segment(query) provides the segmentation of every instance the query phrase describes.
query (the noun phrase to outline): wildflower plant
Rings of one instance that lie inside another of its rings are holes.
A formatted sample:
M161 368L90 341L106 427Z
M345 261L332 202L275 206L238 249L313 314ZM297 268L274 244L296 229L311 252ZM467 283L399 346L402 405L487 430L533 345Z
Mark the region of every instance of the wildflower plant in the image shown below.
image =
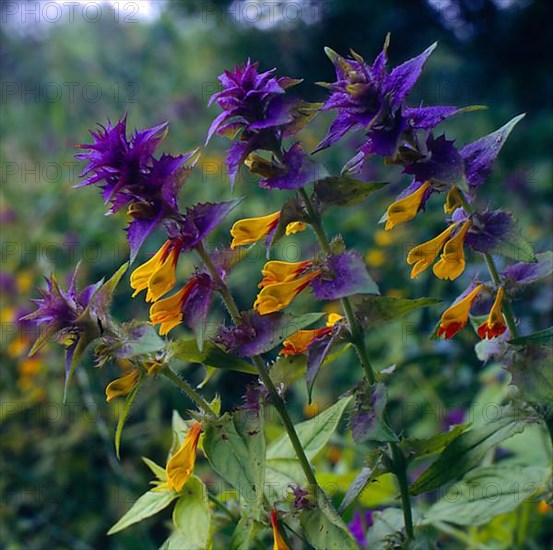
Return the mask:
M249 197L182 206L177 196L204 150L175 156L156 153L168 131L167 123L128 134L127 117L92 132L92 143L82 145L78 158L86 162L81 185L98 185L111 215L127 209L130 259L112 278L77 291L75 276L66 292L52 275L36 303L39 309L24 318L45 328L32 353L53 336L67 348L67 384L87 348L94 349L97 366L116 361L122 374L106 386L106 401L124 400L114 438L117 456L129 411L146 381L164 379L178 387L194 405L185 420L175 411L172 427L174 438L165 467L143 458L155 477L153 484L109 531L112 535L174 504L172 529L163 548L249 548L271 539L274 549L308 547L323 548L395 547L412 544L430 528L445 529L444 520L463 526L482 523L470 498L462 493L459 503L435 492L461 480L473 481L485 475L511 479L520 471L498 462L492 470L488 450L531 425L545 426L553 438L553 381L551 365L551 329L523 336L511 305L525 287L549 276L553 269L552 252L536 252L521 233L511 212L481 202L479 195L506 140L523 117L519 115L494 132L462 147L437 129L443 120L481 107L409 105L408 97L436 45L391 70L388 63L389 36L372 65L354 51L347 58L327 48L326 52L336 72L336 82L322 84L329 93L324 103L311 103L288 94L301 80L277 75L276 69L263 72L251 60L220 75L221 89L209 99L222 110L208 129L204 148L216 134L231 141L225 162L232 188L241 169L255 176L272 204L262 216L232 220L234 208ZM503 403L498 419L479 427L466 424L418 440L390 418L387 391L390 380L402 374L372 363L365 336L377 327L428 306L436 321L433 339L451 339L471 326L480 342L475 347L480 357L499 361L517 388ZM382 216L385 232L407 223L423 225L426 210L443 209L443 228L407 252L405 270L411 265L411 278L433 277L461 284L459 297L435 316L439 300L429 297L410 299L382 295L359 252L347 248L347 235L326 235L323 218L328 208L372 208L366 198L386 187L386 183L364 181L364 167L380 158L390 170L402 171L412 180ZM351 369L358 368L358 383L315 417L294 425L287 406L289 380L304 377L309 401L316 390L318 372L353 347ZM349 417L348 431L364 464L340 502L322 487L312 459L328 444L346 412ZM331 175L300 141L301 132L321 110L336 114L313 154L331 147L355 131L363 141L339 174ZM203 364L210 373L223 369L250 374L253 381L233 410L223 412L210 376L195 388L173 367L177 361ZM268 260L257 277L259 290L247 311L238 309L228 275L257 242L266 249ZM343 518L349 507L388 475L397 490L386 513L386 540L376 540L378 512L355 512L355 525L349 528ZM112 295L128 269L132 296L149 304L149 319L116 322L108 313ZM298 262L269 259L276 242L302 231L317 245ZM551 501L551 470L530 466L521 476L532 481L537 497ZM198 455L205 456L213 472L233 491L215 491L194 472ZM139 264L139 252L154 231L166 234L163 245ZM316 312L297 314L293 303L301 293L311 293L320 306ZM517 508L521 501L502 499L501 505L481 513L486 521ZM225 319L214 335L206 331L208 316L223 302ZM191 254L197 267L183 279L177 267L182 254ZM283 431L277 436L266 432L266 415L277 412ZM220 226L227 228L229 237L214 248L205 239ZM478 262L470 281L465 276L468 259ZM427 465L413 481L411 463ZM183 335L179 326L190 330L193 336ZM426 493L427 501L412 498Z

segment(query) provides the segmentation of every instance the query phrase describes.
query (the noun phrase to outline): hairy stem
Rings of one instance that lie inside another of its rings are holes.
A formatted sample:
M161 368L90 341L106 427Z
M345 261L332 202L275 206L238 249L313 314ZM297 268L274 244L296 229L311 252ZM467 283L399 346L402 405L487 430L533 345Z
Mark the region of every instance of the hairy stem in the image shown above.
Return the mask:
M284 403L266 369L263 359L259 356L255 356L251 358L261 380L267 389L270 397L271 402L275 407L281 418L292 445L312 491L317 496L319 488L313 471ZM241 318L239 310L230 291L218 272L210 257L201 243L196 248L197 251L204 264L217 284L221 296L235 324L241 323Z
M392 456L394 467L394 472L397 478L400 490L404 520L406 532L408 539L415 539L412 516L412 512L407 475L407 464L403 453L397 444L393 442L389 444Z
M172 370L168 367L165 367L159 372L181 390L202 410L209 416L212 417L217 418L217 414L212 408L210 404L190 385Z
M503 313L512 338L516 338L519 335L510 299L507 296L503 301ZM502 283L497 267L493 258L489 253L481 253L484 259L493 282L496 286L500 286ZM473 215L474 211L463 192L459 189L459 193L461 200L462 206L467 215Z
M355 316L351 302L346 296L340 300L343 311L349 324L352 340L354 346L368 382L372 385L375 381L376 377L365 347L364 334ZM310 222L322 250L327 255L332 254L330 244L322 226L320 217L313 206L309 197L303 187L299 192L306 207Z

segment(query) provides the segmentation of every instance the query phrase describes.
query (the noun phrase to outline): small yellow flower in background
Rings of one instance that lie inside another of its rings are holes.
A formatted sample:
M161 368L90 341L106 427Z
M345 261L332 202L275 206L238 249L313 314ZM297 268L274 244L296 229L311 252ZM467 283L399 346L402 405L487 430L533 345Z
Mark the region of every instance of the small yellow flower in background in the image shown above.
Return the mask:
M401 289L391 289L386 292L386 296L392 298L402 298L406 296L406 294L405 290Z
M114 380L108 384L105 390L106 396L106 400L109 404L115 399L119 397L128 395L131 392L139 378L139 373L138 369L133 369L133 371L119 378Z
M552 511L553 507L548 504L545 499L542 499L538 504L537 509L538 513L539 513L543 515L548 513Z
M15 358L20 357L27 353L28 348L30 347L30 343L26 336L22 333L20 333L11 341L7 348L7 353L10 357Z
M165 335L182 322L183 314L183 307L190 293L196 284L196 279L191 279L185 286L175 294L171 296L158 301L153 304L150 309L150 323L154 325L161 324L159 331L160 335Z
M275 229L279 222L280 218L280 211L278 211L263 217L241 219L233 224L230 232L233 239L231 245L231 249L244 245L256 242L267 236L271 231Z
M18 374L17 387L23 392L28 392L31 390L37 389L35 382L35 378L41 369L43 364L42 359L36 355L29 358L25 358L19 361L17 366L18 368Z
M259 283L258 288L263 288L270 285L292 281L299 275L312 265L312 262L308 261L297 262L293 263L281 261L269 261L264 266L261 272L263 276L263 280Z
M365 255L365 260L368 265L372 267L380 267L385 264L386 260L386 254L382 250L376 249L372 249Z
M34 280L34 274L30 270L25 270L20 272L16 276L16 283L19 293L26 294L31 290Z
M502 286L498 290L494 303L491 309L487 320L478 327L478 333L481 339L489 339L499 336L505 332L507 328L505 319L502 310L502 303L504 296L504 290Z
M316 270L295 280L273 284L266 286L260 291L254 304L254 309L261 315L277 312L288 306L291 302L301 291L307 287L312 280L320 275L320 270Z
M460 276L464 270L466 265L463 245L467 233L471 226L471 221L466 221L456 235L446 242L443 252L439 261L434 265L433 272L437 278L453 280Z
M178 244L174 247L172 242L168 239L162 246L156 254L149 260L134 270L130 278L130 285L135 291L132 296L133 298L143 290L147 289L146 301L149 302L155 301L168 292L174 287L176 281L176 277L175 273L180 251Z
M441 249L449 238L453 230L457 227L458 223L455 223L446 228L444 231L434 238L411 249L407 257L407 263L410 265L414 265L411 272L411 278L415 278L429 267L433 263Z
M308 351L308 346L316 339L330 333L334 324L343 318L343 316L335 313L332 313L328 315L326 326L322 328L306 330L300 330L293 333L283 342L283 347L280 351L279 354L286 356L296 355L304 353Z
M15 319L16 312L15 308L9 306L5 306L0 308L0 322L3 323L10 323L14 321Z
M424 184L411 194L396 201L389 205L387 212L387 216L385 230L387 231L402 223L409 221L414 218L417 214L425 194L430 187L430 182L425 182Z
M195 421L192 425L183 443L178 451L172 455L166 465L167 481L167 485L169 490L173 489L180 492L192 474L194 469L196 457L196 451L199 439L202 429L201 423Z
M446 199L444 205L444 212L447 214L451 214L458 208L462 206L462 201L459 189L456 187L452 187L447 194Z
M278 517L276 509L272 509L270 515L270 519L273 531L274 544L273 545L273 550L290 550L290 548L286 542L285 542L283 537L280 532L278 524Z
M473 302L484 287L482 285L478 285L469 293L463 298L446 310L442 315L437 333L438 337L444 335L446 339L450 339L456 334L464 328L468 321L471 307Z
M298 222L292 222L288 224L287 224L286 228L285 233L288 236L306 230L307 226L307 224L306 223L297 221Z
M306 404L303 409L304 414L307 418L311 418L319 414L320 410L319 404L317 401L313 401L313 402Z
M384 230L377 230L374 235L374 239L376 244L381 247L390 246L394 241L394 235Z

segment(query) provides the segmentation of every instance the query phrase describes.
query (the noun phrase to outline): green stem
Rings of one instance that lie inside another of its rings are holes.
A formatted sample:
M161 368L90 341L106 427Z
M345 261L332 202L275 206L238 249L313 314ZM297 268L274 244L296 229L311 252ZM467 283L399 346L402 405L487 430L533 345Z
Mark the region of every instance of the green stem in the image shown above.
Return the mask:
M376 378L366 348L364 338L364 334L356 318L350 299L346 297L340 300L345 315L349 325L353 344L367 379L370 384L374 384ZM313 206L307 192L302 187L299 191L304 203L309 217L310 223L314 231L322 251L327 255L331 255L332 251L327 237L324 231L320 217Z
M510 299L506 297L503 301L503 313L512 338L517 338L519 334L517 328L513 311ZM481 253L485 261L494 285L501 286L502 282L493 257L487 253ZM459 194L462 206L468 216L472 215L475 212L463 193L459 188Z
M284 403L277 390L265 366L264 362L260 356L255 356L251 358L261 380L267 389L272 404L274 405L282 420L285 428L307 480L314 495L318 494L319 488L313 471ZM201 242L196 248L197 251L204 264L217 284L221 296L235 324L240 324L241 320L241 316L238 308L230 291L225 283L220 276L210 257L207 253Z
M209 416L216 418L218 416L207 401L191 386L184 380L168 367L165 367L159 372L180 389L201 409Z
M415 538L413 524L411 503L407 475L407 464L403 453L397 444L393 442L389 444L392 456L394 467L394 473L397 478L400 490L404 520L407 537L411 540Z

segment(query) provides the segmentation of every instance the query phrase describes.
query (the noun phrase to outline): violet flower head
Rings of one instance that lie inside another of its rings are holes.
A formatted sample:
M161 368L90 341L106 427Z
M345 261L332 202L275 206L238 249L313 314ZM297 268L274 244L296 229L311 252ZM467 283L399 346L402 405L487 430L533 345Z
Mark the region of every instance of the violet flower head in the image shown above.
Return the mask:
M275 78L276 68L260 74L257 63L252 63L249 59L245 65L235 67L233 71L226 71L218 77L223 89L212 96L209 101L210 105L215 102L224 110L213 122L208 132L206 143L216 134L233 139L240 133L240 139L228 150L227 165L230 178L233 184L240 167L249 154L257 149L273 150L279 146L283 134L292 135L295 131L293 108L297 102L284 97L286 89L302 81L286 77ZM290 132L285 131L288 125Z
M163 154L159 159L153 156L155 150L167 133L167 123L135 132L132 137L127 138L126 117L112 127L111 123L97 131L90 132L95 142L78 146L83 149L89 152L77 154L76 158L89 161L80 176L87 178L76 187L99 184L106 204L110 203L109 213L114 213L126 206L132 220L127 229L132 261L148 236L164 219L178 216L177 194L192 168L197 151L193 151L184 155L174 156Z
M324 149L335 143L352 130L368 130L366 141L360 150L361 158L374 154L390 157L394 157L404 132L420 129L430 130L447 118L461 111L455 107L447 106L408 108L405 104L405 100L421 74L424 64L437 45L435 43L419 55L396 67L389 73L386 67L389 36L382 51L371 65L367 64L360 55L352 51L352 58L344 58L329 48L324 49L335 68L337 81L330 84L321 84L330 90L331 94L321 110L337 110L338 113L323 141L317 147L316 151Z

